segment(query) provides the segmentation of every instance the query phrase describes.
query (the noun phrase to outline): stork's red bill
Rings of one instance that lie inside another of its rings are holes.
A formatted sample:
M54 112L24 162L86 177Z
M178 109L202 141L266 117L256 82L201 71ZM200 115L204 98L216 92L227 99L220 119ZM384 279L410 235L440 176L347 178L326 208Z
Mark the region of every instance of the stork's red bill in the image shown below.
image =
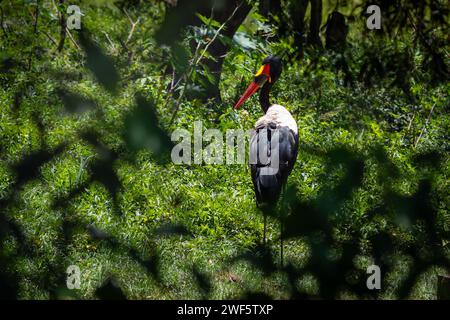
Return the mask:
M255 77L253 81L248 87L244 93L234 107L234 109L237 109L242 106L245 102L247 100L255 93L257 92L260 87L264 85L266 81L267 81L271 82L270 69L270 64L264 64L255 75Z

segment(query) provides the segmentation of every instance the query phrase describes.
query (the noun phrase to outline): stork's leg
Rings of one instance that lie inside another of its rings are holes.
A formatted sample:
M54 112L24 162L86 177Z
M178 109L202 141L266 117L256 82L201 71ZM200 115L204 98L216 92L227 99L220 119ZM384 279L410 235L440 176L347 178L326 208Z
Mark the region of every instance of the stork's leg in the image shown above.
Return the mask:
M284 248L283 239L283 228L285 221L284 222L285 214L287 209L285 196L286 194L286 188L287 190L286 184L283 185L282 204L280 210L280 266L283 267L283 246Z
M266 247L266 232L267 220L267 216L266 212L262 213L264 214L264 225L263 240L264 247Z
M283 267L283 221L281 218L280 225L280 266Z

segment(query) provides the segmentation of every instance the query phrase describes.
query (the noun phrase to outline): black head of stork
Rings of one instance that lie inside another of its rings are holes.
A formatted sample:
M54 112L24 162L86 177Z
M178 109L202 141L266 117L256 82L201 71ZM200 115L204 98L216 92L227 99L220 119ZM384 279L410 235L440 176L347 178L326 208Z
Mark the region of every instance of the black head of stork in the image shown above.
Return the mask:
M288 110L279 104L270 105L269 98L270 91L275 82L279 79L282 71L282 62L278 57L270 56L263 60L262 66L256 74L253 81L233 108L237 109L242 106L246 100L261 88L259 100L264 114L256 123L251 139L250 146L251 174L257 202L262 209L264 214L264 244L266 236L266 216L273 213L276 204L289 175L293 168L296 161L298 149L298 131L296 122ZM283 212L279 220L283 220ZM252 162L252 159L257 161Z

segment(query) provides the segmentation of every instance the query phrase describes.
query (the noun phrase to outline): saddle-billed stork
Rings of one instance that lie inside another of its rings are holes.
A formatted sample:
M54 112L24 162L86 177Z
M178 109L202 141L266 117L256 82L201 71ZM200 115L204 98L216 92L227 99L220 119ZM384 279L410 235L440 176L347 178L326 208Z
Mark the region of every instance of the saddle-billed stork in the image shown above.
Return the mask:
M250 141L250 159L251 175L254 187L257 203L264 215L264 246L266 243L266 231L267 215L272 213L280 196L283 187L296 162L298 150L298 131L296 121L285 107L277 104L270 105L269 95L273 86L280 76L282 71L282 63L280 57L270 56L263 60L261 67L255 76L253 81L236 104L233 109L241 107L247 99L260 89L259 101L264 114L256 123ZM280 233L281 253L281 262L283 257L282 228Z

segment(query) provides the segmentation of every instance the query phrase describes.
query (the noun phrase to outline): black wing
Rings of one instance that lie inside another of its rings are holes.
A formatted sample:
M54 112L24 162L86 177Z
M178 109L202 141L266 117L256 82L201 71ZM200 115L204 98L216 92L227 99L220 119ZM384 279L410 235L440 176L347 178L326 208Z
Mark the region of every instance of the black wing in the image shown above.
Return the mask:
M298 149L298 136L289 127L277 127L276 124L271 123L268 125L259 127L254 130L250 144L250 149L251 173L257 201L260 204L275 204L279 197L283 185L286 181L294 166L297 157ZM269 168L276 169L271 172ZM278 158L278 166L276 163Z

